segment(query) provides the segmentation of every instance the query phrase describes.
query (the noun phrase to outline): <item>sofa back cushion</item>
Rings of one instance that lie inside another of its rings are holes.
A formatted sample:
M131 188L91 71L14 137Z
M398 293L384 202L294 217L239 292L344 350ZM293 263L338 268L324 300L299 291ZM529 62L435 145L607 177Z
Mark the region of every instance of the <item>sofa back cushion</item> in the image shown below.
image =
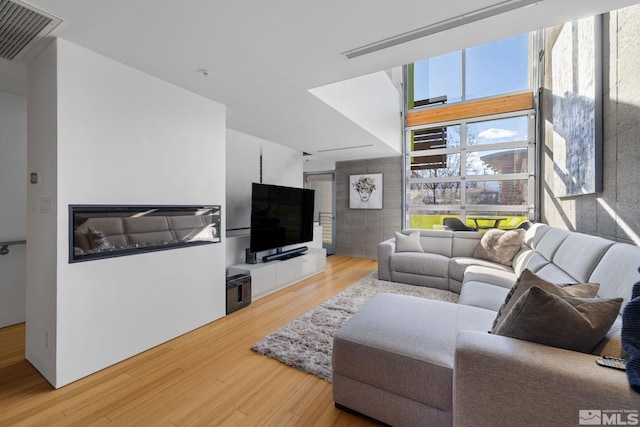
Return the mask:
M472 231L462 231L453 233L452 252L452 257L471 257L476 249L484 233Z
M442 255L448 257L452 257L452 248L453 232L446 230L420 230L420 241L423 248L424 252ZM408 229L402 232L406 234L417 230Z
M556 252L562 243L571 233L570 231L556 228L552 228L546 232L535 245L535 249L548 260L552 260Z
M550 262L536 251L525 244L520 251L515 255L512 264L515 273L519 275L526 269L527 269L535 273Z
M578 233L571 233L562 243L556 252L552 259L553 263L569 274L578 282L584 282L588 280L596 266L599 263L607 249L612 246L614 242L599 237Z
M630 300L633 284L640 280L640 274L637 269L640 262L640 247L633 245L621 243L615 243L607 250L589 278L590 282L600 283L600 289L598 295L603 298L610 298L621 297L624 299L623 306Z
M531 248L535 249L542 238L546 233L552 229L552 227L548 225L540 223L535 223L526 231L525 235L525 239L524 243Z
M536 272L537 275L547 281L556 284L568 284L579 283L573 277L557 266L553 262L545 265Z

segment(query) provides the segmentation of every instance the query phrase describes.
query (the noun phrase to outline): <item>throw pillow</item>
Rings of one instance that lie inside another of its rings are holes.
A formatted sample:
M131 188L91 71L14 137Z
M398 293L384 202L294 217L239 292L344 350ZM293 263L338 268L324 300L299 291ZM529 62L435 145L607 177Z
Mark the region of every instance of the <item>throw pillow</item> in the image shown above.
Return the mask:
M521 274L512 288L506 297L505 301L499 310L491 331L492 333L496 333L497 328L520 297L531 287L535 286L559 296L592 298L596 296L599 289L599 284L587 283L563 285L557 285L546 281L536 275L526 268Z
M420 233L418 230L407 235L399 232L395 232L396 244L396 252L424 252L424 251L420 242Z
M604 337L618 315L623 298L608 299L564 297L556 295L534 286L525 292L518 300L497 329L496 334L574 351L590 353Z
M627 355L626 365L625 363L629 385L636 392L640 393L640 282L636 282L633 286L632 293L632 300L624 307L623 316L622 331L621 336L623 349Z
M92 248L97 249L113 249L114 247L104 232L95 228L91 226L89 228L89 235L91 243Z
M513 258L520 249L524 241L526 231L524 229L508 230L491 229L485 232L474 252L473 258L485 259L511 267Z

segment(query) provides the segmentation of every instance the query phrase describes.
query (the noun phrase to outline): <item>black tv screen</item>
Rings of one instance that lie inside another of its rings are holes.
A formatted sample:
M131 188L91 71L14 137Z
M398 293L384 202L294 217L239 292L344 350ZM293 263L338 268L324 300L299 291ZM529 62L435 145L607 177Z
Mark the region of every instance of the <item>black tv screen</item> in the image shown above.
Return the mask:
M252 183L252 194L250 236L250 252L256 252L263 251L300 243L311 241L313 236L314 190L264 184Z

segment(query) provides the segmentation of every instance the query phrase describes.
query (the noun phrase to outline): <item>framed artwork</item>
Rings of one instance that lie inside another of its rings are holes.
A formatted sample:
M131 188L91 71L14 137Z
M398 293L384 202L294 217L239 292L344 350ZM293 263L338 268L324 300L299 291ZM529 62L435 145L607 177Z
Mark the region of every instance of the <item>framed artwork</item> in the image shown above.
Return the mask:
M379 173L377 174L368 174L350 175L349 180L349 207L352 209L382 209L383 178L383 174Z
M601 17L597 16L565 24L552 48L552 106L553 130L554 194L558 197L574 196L602 192L602 146L603 142L602 121L602 68Z

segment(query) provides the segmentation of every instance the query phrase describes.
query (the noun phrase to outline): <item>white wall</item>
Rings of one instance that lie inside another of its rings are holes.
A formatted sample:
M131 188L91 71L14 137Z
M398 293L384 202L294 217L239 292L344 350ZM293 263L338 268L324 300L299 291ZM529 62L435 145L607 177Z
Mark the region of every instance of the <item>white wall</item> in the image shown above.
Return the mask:
M45 338L49 327L49 347L54 346L57 353L54 374L42 372L55 386L59 387L217 319L225 314L225 242L214 244L72 264L68 264L68 204L225 204L225 108L221 105L59 39L44 55L48 56L57 48L53 63L34 64L45 75L57 68L57 82L49 81L57 90L57 131L50 129L57 138L52 142L42 135L34 137L34 146L56 144L57 159L46 158L45 163L56 171L57 195L53 195L51 214L57 234L53 252L58 254L55 265L35 281L54 283L56 287L55 322L28 332L27 355L30 361L47 352ZM29 130L52 125L40 121L42 113L38 117L29 116ZM41 253L28 263L41 263L45 254ZM41 293L43 283L27 283L32 286ZM29 226L38 221L32 217ZM34 103L40 93L35 92Z
M52 384L56 384L56 351L55 340L57 317L56 295L57 289L57 240L56 215L54 209L57 193L57 107L57 90L56 45L52 44L28 68L27 118L28 122L27 171L38 171L41 180L39 184L27 186L27 222L26 323L26 357L43 375ZM48 210L46 200L50 201Z
M239 132L227 129L226 144L226 206L227 228L231 236L233 230L242 234L246 234L250 225L251 193L251 183L260 181L260 155L264 140Z
M226 164L226 185L227 227L229 236L227 244L226 264L231 265L244 262L244 251L249 245L249 236L251 201L251 183L256 182L302 188L303 184L303 158L301 152L273 142L228 129L227 133ZM260 173L260 159L262 155L262 177Z
M0 92L0 242L26 240L26 202L27 130L27 102L25 97L4 92ZM0 327L16 324L25 321L25 280L26 268L25 261L26 249L24 245L9 247L10 253L0 257Z
M387 72L381 71L374 73L335 83L309 90L314 95L392 148L398 153L402 153L402 120L401 115L402 109L402 96Z

